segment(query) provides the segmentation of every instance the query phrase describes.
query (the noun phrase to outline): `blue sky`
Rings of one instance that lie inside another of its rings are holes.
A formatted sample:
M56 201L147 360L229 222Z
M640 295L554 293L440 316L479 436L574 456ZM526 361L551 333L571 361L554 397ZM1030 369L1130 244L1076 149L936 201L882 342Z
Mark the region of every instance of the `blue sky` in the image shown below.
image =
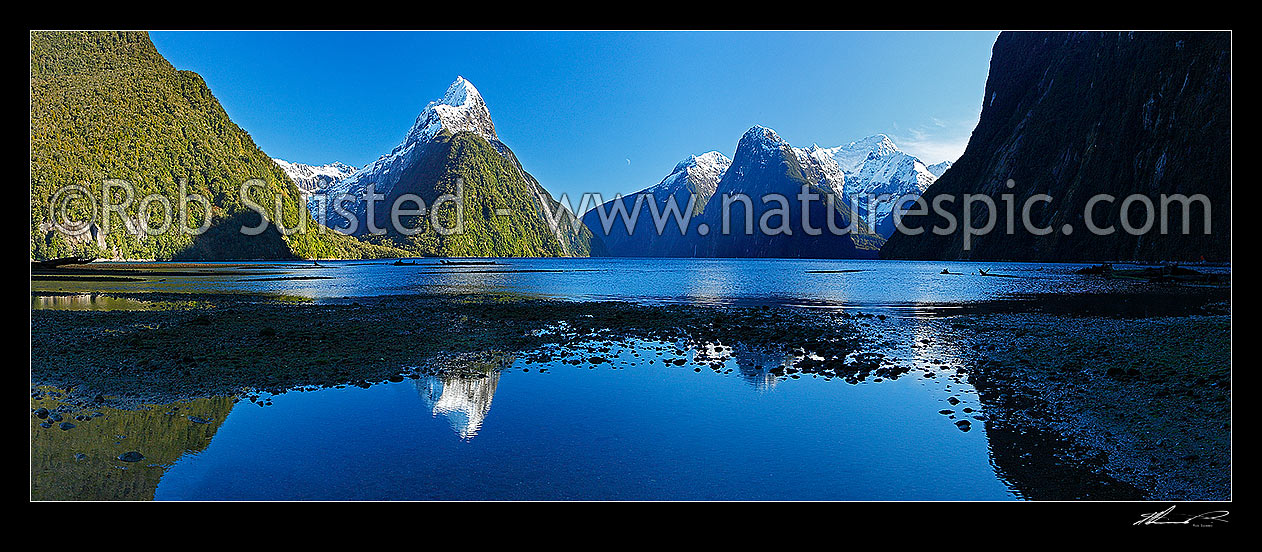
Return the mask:
M499 136L555 197L567 192L575 203L583 192L630 193L657 183L685 156L717 149L730 157L742 133L755 123L770 127L796 146L835 146L877 133L889 134L898 146L930 163L956 158L962 151L980 112L990 52L998 32L752 33L739 32L646 33L152 32L157 49L178 68L199 72L233 119L271 156L315 165L339 160L360 167L395 147L427 103L440 97L456 76L463 75L477 87L488 104Z

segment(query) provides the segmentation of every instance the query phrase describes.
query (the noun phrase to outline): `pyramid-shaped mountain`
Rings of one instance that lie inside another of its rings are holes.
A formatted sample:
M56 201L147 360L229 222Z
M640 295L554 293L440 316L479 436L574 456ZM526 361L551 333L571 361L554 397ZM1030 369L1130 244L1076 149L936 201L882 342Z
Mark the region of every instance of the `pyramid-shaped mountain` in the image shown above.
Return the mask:
M313 194L307 204L313 215L327 224L373 242L400 248L417 255L460 256L587 256L591 234L524 169L511 150L499 140L486 103L472 83L460 76L440 99L428 103L398 146L387 154L328 187L322 194ZM410 211L425 209L426 213L401 216L398 228L391 219L391 208L400 197L411 194L422 198L423 207L406 200L400 207ZM369 189L380 196L371 209L364 193ZM343 202L333 201L344 194L356 199ZM463 201L438 201L449 194Z
M702 214L694 219L699 238L696 243L696 256L709 257L868 258L875 257L883 241L869 229L843 194L844 176L836 161L819 150L793 147L773 130L756 125L742 136L730 166L719 183ZM748 214L744 204L733 201L724 209L724 197L749 196L752 208ZM805 209L799 198L803 186L817 198L807 203ZM724 215L726 210L728 221L724 233ZM752 233L745 231L751 225Z

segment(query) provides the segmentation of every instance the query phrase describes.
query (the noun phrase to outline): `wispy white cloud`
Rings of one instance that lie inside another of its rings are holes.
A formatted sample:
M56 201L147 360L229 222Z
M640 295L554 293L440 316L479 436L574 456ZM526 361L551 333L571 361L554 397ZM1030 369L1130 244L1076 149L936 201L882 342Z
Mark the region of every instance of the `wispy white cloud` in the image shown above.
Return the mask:
M896 130L889 136L900 149L918 157L928 165L944 161L956 161L964 152L970 136L978 121L980 110L978 116L968 120L949 121L933 117L927 122L913 127L902 129L896 122L892 127Z

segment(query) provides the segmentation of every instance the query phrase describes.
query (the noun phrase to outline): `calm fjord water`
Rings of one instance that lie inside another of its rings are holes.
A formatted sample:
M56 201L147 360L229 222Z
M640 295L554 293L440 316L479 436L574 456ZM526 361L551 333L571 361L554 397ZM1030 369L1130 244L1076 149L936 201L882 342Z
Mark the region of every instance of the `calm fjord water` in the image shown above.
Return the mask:
M389 261L322 261L318 263L278 262L241 264L231 263L199 263L192 274L145 278L143 282L111 282L35 281L33 291L75 292L146 291L173 292L265 292L314 299L421 293L463 294L470 293L511 293L572 300L617 300L654 303L687 303L709 305L770 304L792 306L872 307L897 309L936 303L959 303L1001 298L1017 294L1048 292L1067 293L1106 291L1134 284L1073 274L1083 264L936 262L856 260L728 259L485 259L496 264L473 266L442 265L437 260L421 259L414 265L395 266ZM1203 270L1229 272L1229 267L1197 267ZM1012 277L980 276L979 270ZM58 308L53 304L38 304L32 308ZM944 268L955 274L939 274Z
M491 377L464 382L430 377L363 388L349 387L275 396L267 407L239 402L206 450L184 456L167 470L156 489L156 499L1011 499L1015 497L990 464L984 431L962 432L937 410L948 407L940 384L908 378L874 384L849 385L840 381L787 380L776 383L641 361L624 348L625 369L591 369L557 363L541 374L536 364L526 373L522 364ZM975 398L960 392L966 404L977 406Z
M777 362L739 349L716 370L692 361L696 345L625 340L611 344L610 365L566 364L560 358L583 351L555 350L551 360L515 359L506 369L477 378L427 377L371 386L296 391L228 405L206 402L156 406L145 413L105 412L113 429L86 445L96 419L72 431L44 430L33 443L35 487L57 488L73 463L74 484L102 493L80 498L110 498L121 469L148 472L143 485L128 483L128 496L182 499L1012 499L1023 494L994 462L982 405L963 378L912 372L900 378L851 383L812 377L776 378L753 368ZM1104 291L1129 284L1074 275L1075 265L1051 264L787 260L605 259L501 259L493 265L443 266L433 259L399 267L388 262L214 264L180 268L199 273L154 277L138 282L33 281L33 290L70 294L32 297L32 308L136 308L140 302L111 302L110 292L261 292L316 300L411 293L508 293L576 300L627 300L652 303L749 304L850 308L893 313L888 322L869 319L884 340L877 350L911 364L958 365L957 352L933 340L936 322L914 317L918 305L963 303L1028 293ZM173 449L134 465L114 460L119 453ZM670 356L688 357L687 365L666 365ZM975 420L970 431L956 425L963 419ZM210 421L204 426L185 420L189 415ZM978 268L1012 277L981 276Z

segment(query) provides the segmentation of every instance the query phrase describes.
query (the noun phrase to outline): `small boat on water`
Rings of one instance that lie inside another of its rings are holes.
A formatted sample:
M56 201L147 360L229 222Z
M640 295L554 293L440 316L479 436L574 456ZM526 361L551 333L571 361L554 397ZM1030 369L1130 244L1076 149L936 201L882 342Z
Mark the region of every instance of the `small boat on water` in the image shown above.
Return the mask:
M477 266L498 265L499 263L492 261L456 261L443 259L439 262L444 265L461 266Z
M414 261L409 261L397 260L392 264L395 266L413 266L419 264Z

